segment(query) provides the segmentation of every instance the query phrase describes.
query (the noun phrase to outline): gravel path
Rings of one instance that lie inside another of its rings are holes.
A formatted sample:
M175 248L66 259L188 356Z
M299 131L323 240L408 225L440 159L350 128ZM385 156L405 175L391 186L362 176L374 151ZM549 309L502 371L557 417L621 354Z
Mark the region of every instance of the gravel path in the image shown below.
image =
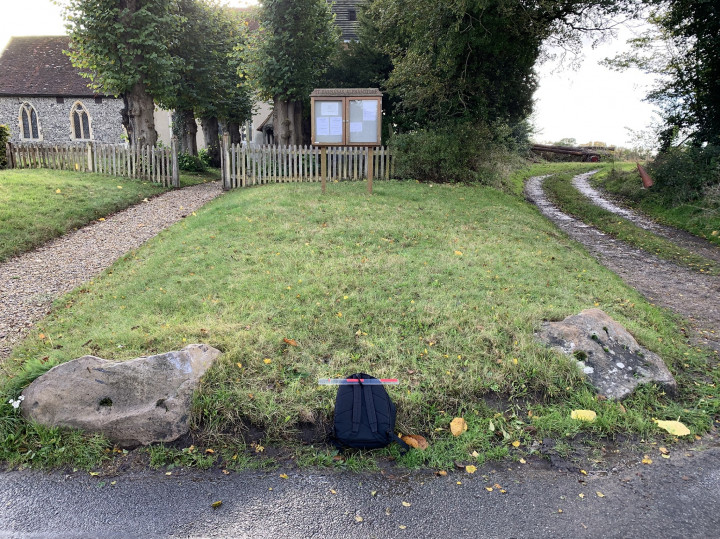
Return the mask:
M610 196L597 190L590 185L588 175L582 174L574 178L572 182L573 186L588 198L593 204L625 218L640 227L666 239L686 249L711 260L720 263L720 248L708 241L676 228L660 224L645 216L617 204L610 200Z
M695 340L720 352L720 278L716 276L702 275L661 259L647 252L630 246L562 212L549 201L542 189L544 176L531 178L527 183L525 189L526 198L537 206L541 212L572 238L581 243L604 265L616 273L630 286L636 289L653 303L668 308L689 319L695 334ZM585 180L595 172L581 175Z
M37 249L14 258L0 265L0 359L8 358L13 347L28 333L35 323L49 312L52 302L58 297L99 274L121 256L129 251L138 247L158 233L202 206L222 193L221 182L211 182L165 193L139 204L52 241Z

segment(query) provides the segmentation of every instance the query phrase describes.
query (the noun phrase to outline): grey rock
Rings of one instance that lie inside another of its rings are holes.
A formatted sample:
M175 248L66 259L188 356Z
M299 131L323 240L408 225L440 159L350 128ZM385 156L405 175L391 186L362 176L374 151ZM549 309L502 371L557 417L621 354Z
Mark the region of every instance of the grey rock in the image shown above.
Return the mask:
M77 428L94 433L101 433L119 447L128 448L160 442L171 442L189 432L189 418L193 392L202 376L220 355L220 351L206 344L192 344L182 350L124 361L111 361L92 356L85 356L54 367L38 378L23 391L25 398L20 408L24 417L44 425Z
M676 381L661 358L656 354L640 346L625 328L600 309L594 308L569 317L561 322L544 322L538 337L540 341L572 357L599 393L610 399L619 400L629 396L639 384L656 383L662 386L670 393L674 393L677 387Z

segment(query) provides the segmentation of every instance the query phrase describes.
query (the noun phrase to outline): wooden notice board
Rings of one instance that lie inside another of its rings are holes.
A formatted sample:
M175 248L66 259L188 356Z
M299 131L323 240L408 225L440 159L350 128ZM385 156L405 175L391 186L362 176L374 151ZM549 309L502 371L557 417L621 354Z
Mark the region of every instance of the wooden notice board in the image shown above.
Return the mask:
M312 143L316 146L380 146L381 142L382 110L382 94L379 89L371 88L355 88L353 89L315 89L311 94Z

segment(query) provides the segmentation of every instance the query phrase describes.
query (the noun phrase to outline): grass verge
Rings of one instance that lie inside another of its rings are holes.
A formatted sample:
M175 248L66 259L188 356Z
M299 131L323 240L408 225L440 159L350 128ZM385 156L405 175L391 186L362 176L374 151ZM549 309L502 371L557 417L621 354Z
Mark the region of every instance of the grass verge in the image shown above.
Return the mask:
M566 213L570 214L612 236L633 246L698 272L716 275L720 273L720 266L714 261L698 255L667 240L639 227L630 221L594 204L585 196L572 186L571 181L575 174L562 173L554 175L544 181L544 186L549 198ZM596 174L602 178L612 171L606 167Z
M686 231L708 240L720 246L720 200L716 197L708 197L689 203L669 207L653 189L643 189L637 172L620 169L599 177L592 179L593 183L610 193L620 198L623 203L640 211L660 222Z
M680 419L696 434L707 432L719 410L718 371L710 369L706 352L687 345L675 318L648 303L558 231L521 198L475 185L426 185L413 182L377 182L374 196L366 196L364 183L333 183L323 197L317 185L287 184L240 190L224 195L123 258L99 278L57 301L52 312L3 364L2 402L15 397L31 379L52 366L86 354L120 360L181 348L190 342L208 342L224 353L207 374L195 398L192 419L193 445L223 467L270 461L288 451L297 463L358 469L373 466L375 456L392 456L405 466L443 468L501 458L523 458L546 436L569 442L580 437L611 438L624 434L662 438L651 418ZM544 320L558 320L595 305L602 308L630 330L639 342L662 356L678 379L679 393L674 400L655 387L645 387L621 404L605 400L588 387L572 361L538 344L533 336ZM335 390L317 385L316 378L342 376L358 371L402 380L389 393L398 406L398 430L426 436L431 448L400 456L396 447L341 459L321 442L332 416ZM0 431L0 458L14 465L43 464L29 457L48 445L4 403ZM64 431L52 429L67 456L79 453L88 467L108 456L109 447L93 452L94 459ZM152 449L154 466L180 465L201 458L181 447L172 450ZM586 424L569 418L573 408L596 410L598 421ZM464 416L469 430L457 439L448 430L454 416Z

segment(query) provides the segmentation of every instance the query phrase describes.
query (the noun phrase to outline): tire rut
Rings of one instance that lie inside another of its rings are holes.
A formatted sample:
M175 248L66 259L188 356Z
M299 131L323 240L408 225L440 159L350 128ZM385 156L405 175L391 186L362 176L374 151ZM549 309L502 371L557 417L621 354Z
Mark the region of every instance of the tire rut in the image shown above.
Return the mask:
M699 274L657 257L650 253L633 247L606 234L563 212L549 201L543 190L543 181L547 176L529 178L525 188L526 199L538 207L540 212L571 237L585 246L599 262L614 272L627 284L638 291L654 304L667 308L687 318L695 335L693 341L711 348L720 355L720 277ZM581 174L585 181L595 172Z

